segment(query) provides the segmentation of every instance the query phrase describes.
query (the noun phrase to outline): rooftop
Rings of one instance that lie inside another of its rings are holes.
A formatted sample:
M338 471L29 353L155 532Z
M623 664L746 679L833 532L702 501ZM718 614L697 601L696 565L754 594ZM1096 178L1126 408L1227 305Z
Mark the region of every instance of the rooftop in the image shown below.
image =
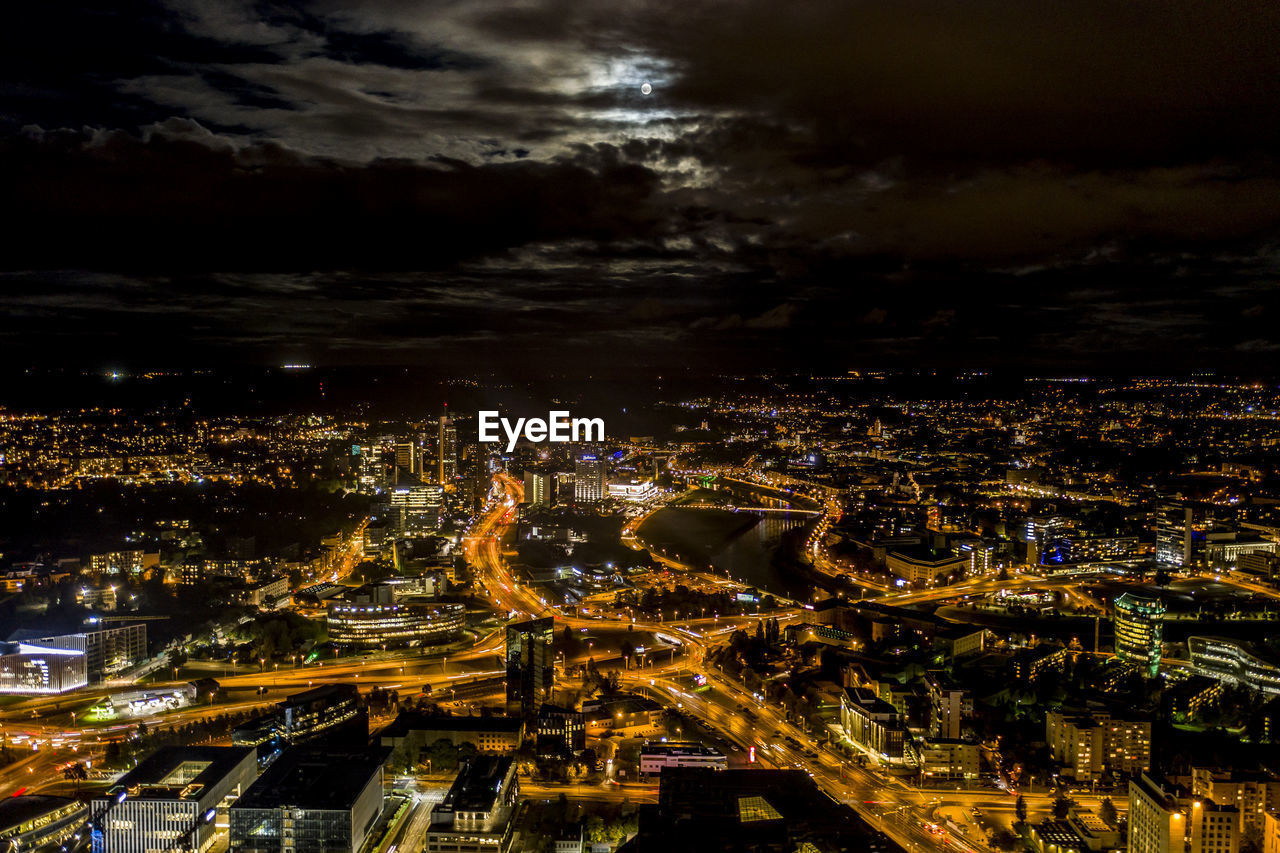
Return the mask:
M442 811L488 812L492 809L499 796L503 781L512 764L512 758L505 756L480 756L467 763L459 773L440 805Z
M197 799L204 789L218 782L255 751L249 747L180 746L161 747L145 759L113 785L111 791L124 789L132 799Z
M286 750L245 792L232 807L239 809L270 809L290 807L312 810L349 810L372 778L378 775L385 758L385 751L376 750L350 754L323 753L294 747Z
M0 832L16 827L24 822L69 806L76 805L77 801L73 799L53 796L37 795L8 796L0 800Z
M381 737L406 737L409 731L450 731L475 732L516 733L522 728L522 722L519 718L499 716L488 717L472 716L443 716L411 711L401 711L392 723L382 730Z

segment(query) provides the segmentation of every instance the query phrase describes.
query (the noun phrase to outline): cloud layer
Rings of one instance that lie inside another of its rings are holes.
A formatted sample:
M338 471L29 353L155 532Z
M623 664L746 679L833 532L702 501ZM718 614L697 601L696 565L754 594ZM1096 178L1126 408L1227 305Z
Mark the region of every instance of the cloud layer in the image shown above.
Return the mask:
M1114 366L1117 351L1136 369L1249 368L1275 346L1280 127L1280 7L1268 2L1082 2L1048 9L1005 0L806 3L786 10L762 1L586 3L493 0L416 4L385 0L275 4L221 0L129 1L106 13L95 5L27 4L0 43L0 181L7 190L5 283L11 306L0 345L21 353L36 339L58 339L67 358L105 351L145 358L131 334L103 336L102 328L161 330L173 358L198 361L219 353L269 359L286 350L345 360L447 359L462 365L492 354L495 340L528 358L569 361L602 348L648 364L705 356L709 363L850 366L872 362Z

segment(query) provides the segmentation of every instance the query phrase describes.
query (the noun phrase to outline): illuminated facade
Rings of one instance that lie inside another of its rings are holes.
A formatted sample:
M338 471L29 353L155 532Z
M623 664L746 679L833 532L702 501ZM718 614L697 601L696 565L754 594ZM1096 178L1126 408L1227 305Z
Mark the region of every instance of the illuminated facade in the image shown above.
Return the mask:
M459 638L465 625L465 607L459 604L355 603L331 601L327 607L327 629L331 641L340 647L362 649L386 648L447 643Z
M1256 691L1271 694L1280 694L1280 665L1241 641L1227 638L1207 636L1191 636L1188 641L1192 669L1199 674L1247 686Z
M574 480L574 497L577 502L589 502L600 501L605 498L605 462L596 456L588 455L577 459L575 463Z
M0 643L0 694L32 695L37 694L57 694L87 686L87 656L81 651L54 648L24 643Z
M506 696L508 713L530 719L534 717L542 704L550 699L554 681L553 656L553 619L540 618L525 622L508 625L506 631Z
M36 850L45 846L64 845L78 832L87 820L88 810L84 804L74 799L40 795L9 796L0 801L0 846L7 850Z
M1121 660L1139 667L1146 675L1153 677L1158 673L1163 639L1163 620L1166 606L1158 600L1137 596L1127 592L1114 601L1115 651Z
M217 836L214 818L218 808L237 798L253 781L258 771L255 750L243 747L164 747L149 756L92 803L91 836L93 851L107 853L154 853L158 851L205 851L214 846Z

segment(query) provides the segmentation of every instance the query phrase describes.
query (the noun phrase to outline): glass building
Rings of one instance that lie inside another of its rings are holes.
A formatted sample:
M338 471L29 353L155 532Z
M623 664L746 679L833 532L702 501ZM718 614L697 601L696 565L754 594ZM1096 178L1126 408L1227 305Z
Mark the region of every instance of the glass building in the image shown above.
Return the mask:
M229 809L230 849L246 853L283 853L309 851L316 853L355 853L364 847L382 812L384 803L381 755L372 753L336 754L307 752L296 747L286 750Z
M1155 677L1159 668L1163 635L1164 604L1159 600L1126 593L1114 601L1115 650L1119 658L1144 670L1146 675Z
M552 618L539 618L528 621L508 625L506 631L506 693L508 712L528 718L534 717L543 703L550 699L554 681L553 638L554 624Z
M339 647L362 649L388 648L422 645L435 645L451 642L461 636L465 623L465 606L460 604L364 603L329 602L327 613L327 628L331 641Z

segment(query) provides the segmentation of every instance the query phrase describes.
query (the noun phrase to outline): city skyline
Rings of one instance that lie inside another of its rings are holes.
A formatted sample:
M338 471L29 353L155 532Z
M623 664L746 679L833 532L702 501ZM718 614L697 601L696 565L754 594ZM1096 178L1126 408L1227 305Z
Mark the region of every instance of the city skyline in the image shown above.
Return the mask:
M47 0L6 9L0 57L0 848L54 853L1280 853L1280 59L1275 0L1089 0L1033 5L1013 0L605 0L114 0Z

